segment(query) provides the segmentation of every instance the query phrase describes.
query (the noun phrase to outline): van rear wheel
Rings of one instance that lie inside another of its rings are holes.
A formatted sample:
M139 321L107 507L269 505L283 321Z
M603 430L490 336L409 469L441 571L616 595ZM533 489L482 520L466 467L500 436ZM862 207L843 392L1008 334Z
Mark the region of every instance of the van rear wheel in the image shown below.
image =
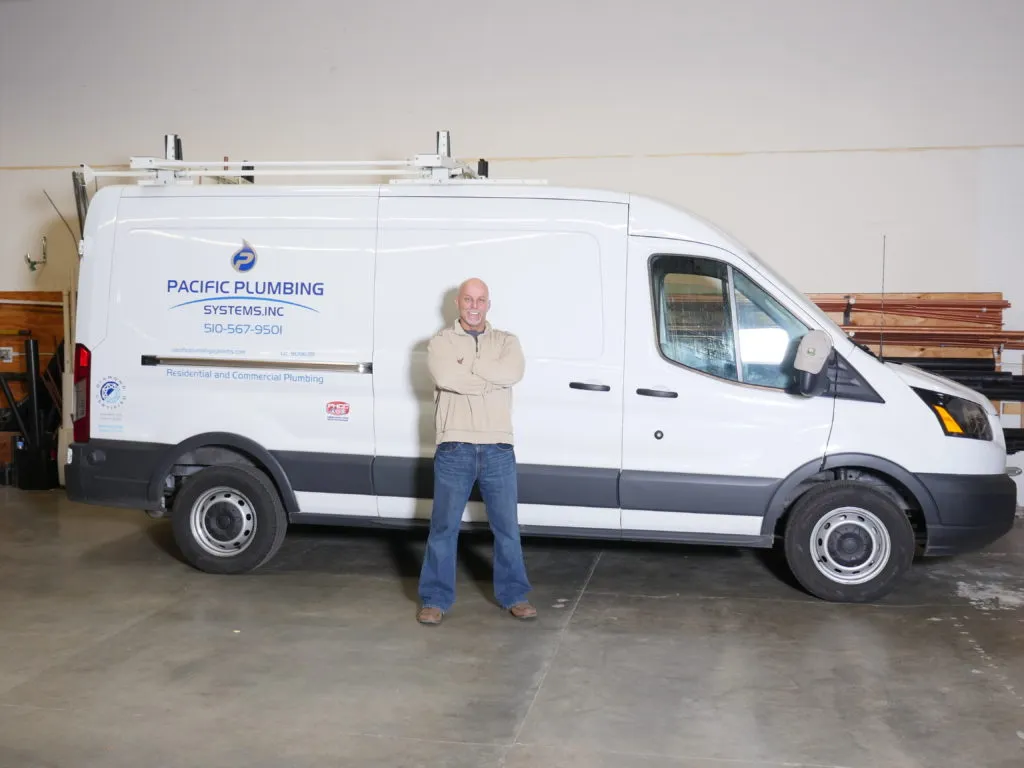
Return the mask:
M255 570L272 558L283 542L287 528L287 517L280 497L271 481L263 472L249 466L212 466L204 469L189 478L175 499L172 510L172 525L176 542L187 561L199 570L221 574L243 573Z
M789 516L784 545L787 562L796 579L810 593L822 599L837 602L871 602L888 594L911 565L915 548L914 531L905 513L881 491L857 483L837 481L826 483L809 491L794 504Z

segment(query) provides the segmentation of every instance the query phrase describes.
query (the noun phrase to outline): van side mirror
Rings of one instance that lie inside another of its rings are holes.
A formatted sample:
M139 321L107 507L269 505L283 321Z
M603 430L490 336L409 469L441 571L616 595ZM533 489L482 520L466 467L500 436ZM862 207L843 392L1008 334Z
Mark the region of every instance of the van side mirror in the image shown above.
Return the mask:
M796 383L799 394L810 397L821 393L827 384L827 372L826 365L831 356L833 345L831 337L822 330L812 330L801 338L793 363L796 374Z

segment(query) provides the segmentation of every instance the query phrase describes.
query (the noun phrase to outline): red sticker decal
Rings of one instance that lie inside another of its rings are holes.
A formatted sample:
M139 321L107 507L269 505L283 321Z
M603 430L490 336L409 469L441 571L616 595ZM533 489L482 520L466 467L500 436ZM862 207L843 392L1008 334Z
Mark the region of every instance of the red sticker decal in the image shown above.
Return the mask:
M347 402L341 401L331 401L326 404L326 412L328 420L337 421L349 421L350 406Z

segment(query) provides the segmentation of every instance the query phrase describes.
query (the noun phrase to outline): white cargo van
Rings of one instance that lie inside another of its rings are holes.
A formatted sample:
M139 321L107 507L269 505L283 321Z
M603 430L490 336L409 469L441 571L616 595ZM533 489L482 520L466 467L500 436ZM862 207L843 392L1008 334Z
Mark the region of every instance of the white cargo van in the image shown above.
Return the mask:
M286 164L245 169L159 158L133 159L141 183L102 187L89 202L80 267L75 356L76 413L65 473L68 495L75 501L136 508L171 518L178 545L195 568L222 573L250 571L274 556L290 523L393 526L426 524L431 510L434 390L424 361L427 340L455 319L454 290L468 276L482 277L491 288L493 324L520 336L527 373L514 392L522 533L764 547L781 538L793 574L810 593L833 601L869 601L888 592L918 554L945 555L986 545L1011 530L1017 506L1000 424L990 401L970 389L911 367L884 363L852 341L830 318L739 243L694 215L636 195L490 180L452 161L441 139L439 152L382 170L424 175L405 183L344 186L196 183L197 178L313 170ZM463 517L467 525L486 525L485 511L476 496Z

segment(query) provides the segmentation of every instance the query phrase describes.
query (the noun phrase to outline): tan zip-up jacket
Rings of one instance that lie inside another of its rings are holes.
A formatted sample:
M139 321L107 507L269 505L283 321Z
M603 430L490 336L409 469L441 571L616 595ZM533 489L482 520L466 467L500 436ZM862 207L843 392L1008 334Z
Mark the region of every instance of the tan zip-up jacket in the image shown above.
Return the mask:
M476 337L466 332L457 319L452 326L442 329L429 341L427 359L429 371L435 383L435 424L437 445L449 441L482 444L513 443L512 410L512 386L522 379L525 369L524 355L518 338L513 334L492 328L487 322L483 332Z

